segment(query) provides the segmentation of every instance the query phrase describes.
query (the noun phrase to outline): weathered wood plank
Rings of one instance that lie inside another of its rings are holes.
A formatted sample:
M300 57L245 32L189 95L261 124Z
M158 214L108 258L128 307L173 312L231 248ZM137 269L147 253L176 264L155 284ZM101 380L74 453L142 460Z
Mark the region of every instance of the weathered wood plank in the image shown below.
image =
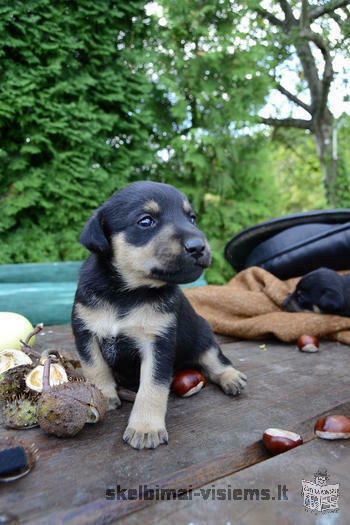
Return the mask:
M260 440L247 447L243 447L238 450L232 450L225 454L209 459L200 465L192 466L170 474L162 478L147 483L147 489L155 490L160 494L161 490L174 491L178 494L196 493L196 489L201 487L212 488L216 481L231 474L238 472L270 458L270 454L266 452ZM138 498L132 493L129 499L126 491L123 498L118 499L116 486L114 486L115 493L111 499L101 498L90 504L84 505L71 511L59 512L51 515L52 523L57 524L69 523L71 525L88 525L99 522L103 516L103 523L113 523L128 515L153 505L158 502L151 499ZM317 417L300 423L293 429L304 437L304 445L315 438L313 430ZM331 413L350 413L350 401L324 413L324 415ZM140 489L139 486L129 486L121 485L122 489L134 489L138 495ZM36 524L45 524L45 518ZM143 522L143 513L139 522ZM145 515L152 515L152 510ZM205 485L210 481L210 486Z
M198 475L200 465L204 465L197 482L203 484L266 458L256 444L265 428L272 425L296 430L302 421L308 421L349 399L349 387L348 370L350 362L349 348L335 343L323 343L319 354L303 354L290 345L266 343L266 351L254 342L223 344L224 351L249 377L248 389L238 400L226 396L214 385L209 385L198 395L188 399L170 398L167 422L170 439L168 448L163 446L153 451L135 451L121 441L131 407L128 402L119 410L109 414L101 424L88 426L75 438L67 440L47 436L39 429L24 431L0 431L0 437L7 434L16 435L24 440L36 443L40 451L38 464L30 475L10 485L1 487L0 508L5 512L14 509L20 521L38 523L60 523L63 515L65 523L80 523L82 508L88 521L90 513L93 518L85 523L107 523L116 518L115 513L108 511L112 506L106 507L105 490L118 484L125 487L136 487L140 484L162 480L170 485L171 481L189 485ZM70 328L66 327L45 327L45 335L37 337L37 347L55 347L74 352Z
M320 525L348 525L350 509L350 472L349 467L350 441L327 442L316 438L310 442L285 454L275 457L212 483L202 486L201 490L194 490L190 497L186 496L182 499L158 502L143 510L117 521L121 525L155 524L160 525L177 525L183 523L201 525L224 524L257 525L269 525L277 523L285 525L309 525L313 523ZM319 469L328 471L330 485L340 483L339 511L335 513L315 511L307 511L301 494L302 480L314 481L314 475ZM234 497L232 491L237 489L243 491L235 494L239 499L232 500L216 498L218 494ZM244 489L258 489L260 499L251 499L251 493L247 491L244 497ZM262 489L269 491L270 500L261 500ZM278 491L278 485L286 485L286 499L277 499L283 496L283 490Z

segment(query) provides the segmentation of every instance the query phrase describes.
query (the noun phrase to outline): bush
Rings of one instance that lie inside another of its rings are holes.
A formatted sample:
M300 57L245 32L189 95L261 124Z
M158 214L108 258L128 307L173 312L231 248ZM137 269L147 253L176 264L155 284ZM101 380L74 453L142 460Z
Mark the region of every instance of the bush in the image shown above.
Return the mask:
M1 135L0 166L1 213L0 218L0 262L48 261L81 258L85 253L77 241L82 226L89 214L114 191L129 181L142 178L153 156L149 143L149 138L153 124L151 112L147 108L152 88L142 68L143 40L147 27L144 23L144 3L139 1L121 2L111 0L107 2L33 0L29 3L16 1L0 7L1 76L0 93L0 131Z

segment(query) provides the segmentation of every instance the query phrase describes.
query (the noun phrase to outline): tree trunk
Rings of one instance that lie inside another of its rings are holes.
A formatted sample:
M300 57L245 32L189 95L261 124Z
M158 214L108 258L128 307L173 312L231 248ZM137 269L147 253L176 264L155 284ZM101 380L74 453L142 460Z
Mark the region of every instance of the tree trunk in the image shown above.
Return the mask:
M325 189L327 202L329 206L335 206L335 189L337 178L337 157L333 142L333 133L334 119L330 111L326 110L326 111L322 118L314 122L313 130L312 130L315 140L318 157L322 168L323 182Z

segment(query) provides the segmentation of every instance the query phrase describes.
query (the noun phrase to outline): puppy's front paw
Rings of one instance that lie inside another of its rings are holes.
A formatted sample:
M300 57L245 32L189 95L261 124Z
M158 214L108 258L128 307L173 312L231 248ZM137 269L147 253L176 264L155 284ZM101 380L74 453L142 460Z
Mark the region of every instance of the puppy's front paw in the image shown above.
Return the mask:
M118 395L114 396L116 397L108 397L110 398L105 397L106 401L106 411L108 411L116 409L121 407L121 401Z
M159 444L168 444L168 434L166 430L165 426L158 425L149 425L135 424L127 427L124 433L123 438L124 442L130 444L134 449L150 448L155 449Z
M110 385L112 386L102 388L101 390L104 396L106 403L106 410L108 411L113 410L120 407L121 406L121 402L119 397L117 393L116 386L114 385Z
M219 384L223 390L227 395L231 395L236 396L240 394L241 390L245 387L247 380L247 376L236 369L230 366L229 368L220 374L218 381Z

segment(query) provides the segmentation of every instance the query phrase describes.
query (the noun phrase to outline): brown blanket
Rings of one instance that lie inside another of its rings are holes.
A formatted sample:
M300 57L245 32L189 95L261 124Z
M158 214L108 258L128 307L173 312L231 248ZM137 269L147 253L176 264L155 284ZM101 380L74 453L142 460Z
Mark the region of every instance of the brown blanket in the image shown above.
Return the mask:
M296 284L300 278L294 278L286 281L282 281L260 267L251 267L239 273L225 285L221 286L210 285L203 287L185 289L186 295L197 312L208 320L215 332L243 339L260 339L274 336L283 341L288 342L294 341L302 334L314 335L326 339L334 340L350 345L350 318L333 315L310 313L288 313L282 311L282 303L287 294L295 289Z

